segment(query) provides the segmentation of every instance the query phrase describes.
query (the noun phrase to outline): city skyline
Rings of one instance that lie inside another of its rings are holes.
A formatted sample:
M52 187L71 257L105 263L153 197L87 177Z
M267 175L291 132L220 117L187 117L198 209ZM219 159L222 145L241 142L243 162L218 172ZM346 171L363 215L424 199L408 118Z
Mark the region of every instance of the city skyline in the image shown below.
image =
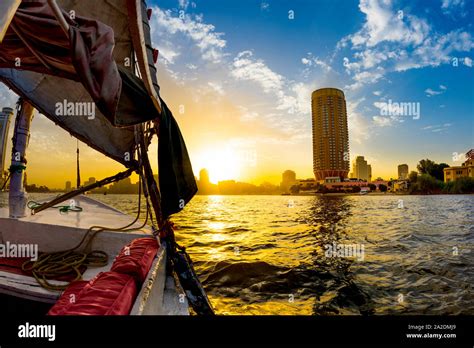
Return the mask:
M278 185L282 171L291 168L303 178L312 178L311 113L311 92L319 88L332 87L342 89L346 96L349 133L350 162L362 155L372 166L372 177L397 178L397 165L404 163L413 169L421 158L427 158L454 166L462 164L457 154L462 154L473 145L473 72L472 68L473 30L468 21L473 11L471 2L439 1L426 10L422 2L396 1L347 1L344 7L325 0L323 5L306 0L290 4L258 1L216 3L165 0L148 4L153 8L153 45L159 49L158 74L164 97L177 118L188 147L195 175L203 168L209 168L212 182L228 179L258 183L267 181ZM33 121L29 148L27 153L29 182L62 188L66 179L75 182L75 139L39 114ZM81 176L101 179L120 171L124 168L81 143ZM0 107L15 107L16 97L3 86L0 90ZM398 114L397 102L414 106ZM156 148L155 143L149 148L156 168ZM331 19L342 16L346 19L343 23ZM7 154L11 148L11 126Z

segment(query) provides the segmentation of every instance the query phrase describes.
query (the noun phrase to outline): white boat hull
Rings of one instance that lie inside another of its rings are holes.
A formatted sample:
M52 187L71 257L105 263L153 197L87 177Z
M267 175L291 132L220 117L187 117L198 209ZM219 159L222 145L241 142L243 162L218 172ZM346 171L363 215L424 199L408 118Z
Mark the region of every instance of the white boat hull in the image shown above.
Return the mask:
M75 197L76 204L82 208L82 212L70 212L62 215L57 209L48 209L37 214L18 219L8 218L8 208L0 208L0 244L33 244L38 246L38 250L42 252L49 252L66 250L78 244L84 235L91 226L106 226L112 228L118 228L129 224L133 218L109 206L85 196ZM182 291L178 290L174 278L166 273L166 248L161 245L131 311L130 315L185 315L189 314L187 301ZM54 304L62 293L45 289L39 285L33 277L6 272L0 270L0 293L25 299ZM92 280L98 273L109 271L115 258L123 247L135 238L148 237L152 235L150 228L146 227L137 231L131 232L104 231L97 234L92 243L92 250L101 250L106 252L109 257L108 263L105 267L89 268L83 273L83 280ZM49 281L53 284L65 284L59 281ZM136 228L141 225L136 223Z

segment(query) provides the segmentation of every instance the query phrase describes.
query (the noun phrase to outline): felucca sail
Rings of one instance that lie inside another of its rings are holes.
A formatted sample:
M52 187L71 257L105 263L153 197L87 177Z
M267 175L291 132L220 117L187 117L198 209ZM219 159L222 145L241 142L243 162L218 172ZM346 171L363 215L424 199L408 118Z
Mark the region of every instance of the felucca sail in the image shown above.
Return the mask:
M83 0L79 1L69 0L57 1L69 26L68 36L63 30L46 0L41 1L22 1L7 30L1 45L0 56L0 80L29 102L49 119L92 147L128 167L133 165L124 154L130 153L134 143L133 127L120 129L115 126L123 127L158 118L159 114L143 81L135 76L136 65L134 44L130 28L133 24L133 18L130 19L127 4L139 5L140 12L145 3L124 0L104 1ZM90 105L93 102L96 106L93 116L79 117L71 117L72 111L67 108L73 106ZM148 26L148 20L146 16L140 19ZM143 45L151 46L151 40ZM156 83L156 70L154 79Z

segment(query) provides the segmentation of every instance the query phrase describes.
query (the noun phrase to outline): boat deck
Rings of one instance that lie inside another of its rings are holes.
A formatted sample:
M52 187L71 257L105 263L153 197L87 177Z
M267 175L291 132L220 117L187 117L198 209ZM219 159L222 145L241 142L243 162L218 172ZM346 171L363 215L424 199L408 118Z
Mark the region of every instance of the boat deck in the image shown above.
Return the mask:
M131 223L134 218L114 208L85 196L77 196L74 203L84 210L80 212L60 213L58 209L49 209L18 219L12 219L8 217L8 208L0 208L0 244L30 244L37 245L40 252L48 252L66 250L77 245L91 226L105 226L112 229L123 227ZM147 277L131 311L130 315L149 315L154 314L167 315L189 315L187 300L183 298L182 290L176 286L175 278L166 274L166 248L160 247ZM39 285L33 277L8 272L0 271L0 298L10 295L16 298L41 302L46 305L55 303L61 293L57 291L46 290ZM126 245L133 239L153 235L150 226L146 226L135 231L125 232L106 230L97 234L92 243L92 250L103 250L109 255L109 262L105 267L89 268L83 273L83 280L91 280L100 272L109 271L117 254ZM133 227L140 227L142 223L136 222ZM49 281L53 284L63 284L59 281ZM44 306L39 308L44 311Z
M29 215L19 219L12 219L8 217L8 207L0 209L0 244L30 244L37 245L40 252L48 252L66 250L77 245L91 226L102 226L112 228L124 227L133 221L133 217L123 213L114 208L85 196L77 196L74 203L84 210L80 212L60 213L58 209L49 208L34 215ZM89 280L95 277L98 273L109 271L116 256L124 245L128 244L132 239L151 235L151 229L146 226L138 231L122 232L106 230L96 235L92 243L92 249L105 251L109 257L108 265L101 267L88 268L83 275L83 280ZM17 296L20 292L23 298L45 302L54 303L59 296L60 292L47 290L38 285L33 277L2 271L0 271L0 293ZM60 281L49 281L53 284L65 284ZM140 227L141 223L137 222L132 227Z

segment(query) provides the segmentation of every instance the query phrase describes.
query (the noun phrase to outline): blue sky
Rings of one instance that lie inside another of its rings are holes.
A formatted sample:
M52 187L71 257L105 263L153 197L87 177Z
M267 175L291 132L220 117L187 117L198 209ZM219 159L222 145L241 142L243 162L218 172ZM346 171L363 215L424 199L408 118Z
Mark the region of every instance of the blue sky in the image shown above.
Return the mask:
M160 76L163 93L176 108L183 103L172 93L167 93L167 86L173 91L172 84L193 90L190 95L196 101L209 90L208 97L214 92L217 112L222 111L221 124L232 121L236 129L245 129L245 123L253 123L255 132L227 133L227 139L237 138L257 150L261 170L278 171L286 167L296 169L298 176L311 176L312 159L311 148L310 92L321 87L337 87L344 90L348 104L351 158L364 154L372 164L376 176L395 176L397 163L408 163L413 170L419 159L427 157L453 165L458 164L452 158L452 152L464 152L473 146L474 76L472 65L474 43L472 22L473 2L461 0L400 1L381 0L342 1L250 1L187 1L161 0L148 4L154 8L152 23L154 44L160 51ZM381 116L381 105L389 101L420 103L420 119L405 116ZM185 113L177 116L192 144L201 148L196 132L191 132ZM241 114L238 119L227 114L228 104L219 108L219 101L226 98ZM193 115L193 119L207 120L206 115ZM208 130L219 125L209 120ZM276 151L281 156L271 156ZM224 139L215 139L220 144Z

